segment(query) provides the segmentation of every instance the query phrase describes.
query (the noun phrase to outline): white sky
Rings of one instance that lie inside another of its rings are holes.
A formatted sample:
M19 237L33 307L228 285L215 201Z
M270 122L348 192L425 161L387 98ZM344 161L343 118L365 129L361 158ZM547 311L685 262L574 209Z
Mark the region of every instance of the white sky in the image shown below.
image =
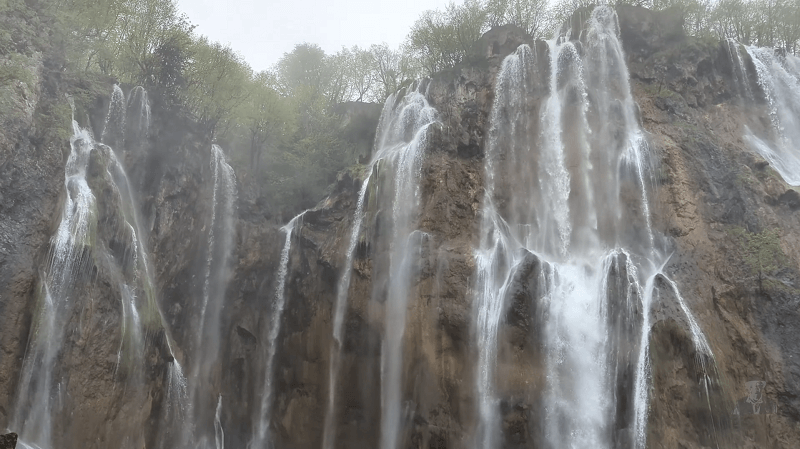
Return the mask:
M179 7L197 27L194 32L207 36L212 40L227 44L244 57L255 71L271 68L283 54L292 50L296 44L307 42L317 44L328 53L335 53L343 46L350 47L356 45L364 47L385 42L395 49L402 42L413 24L426 9L443 9L449 0L221 0L179 0Z

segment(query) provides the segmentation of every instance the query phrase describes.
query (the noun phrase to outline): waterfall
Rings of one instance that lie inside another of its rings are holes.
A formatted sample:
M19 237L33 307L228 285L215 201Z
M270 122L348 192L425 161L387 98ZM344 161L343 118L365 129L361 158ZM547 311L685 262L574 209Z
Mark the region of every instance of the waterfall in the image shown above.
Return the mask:
M251 449L267 448L272 447L268 433L270 425L273 392L274 360L277 349L277 338L280 332L280 326L286 299L285 284L289 269L289 259L291 247L291 240L294 229L298 224L302 225L302 218L306 210L292 219L281 229L286 235L281 255L277 279L277 286L273 305L267 339L267 352L266 356L264 390L262 395L259 418L255 426L257 430L250 445Z
M504 383L496 374L499 328L515 285L531 275L539 288L528 297L537 310L534 327L539 331L545 385L541 387L543 432L540 443L545 447L595 448L643 445L648 406L650 310L655 279L666 262L662 239L652 231L649 200L653 184L652 154L638 122L615 11L606 5L594 8L578 46L562 37L547 42L546 55L523 45L505 59L497 75L484 164L486 185L481 214L481 241L475 253L477 272L474 302L475 326L479 360L476 374L478 422L473 447L486 448L501 446L499 391ZM531 100L540 86L548 86L540 105ZM690 319L692 335L703 335L698 326Z
M40 276L41 282L38 298L38 313L34 315L21 375L16 408L13 415L12 426L20 436L20 440L44 448L53 448L53 416L60 408L59 398L63 380L57 377L57 357L61 351L68 322L76 298L71 298L71 290L78 277L84 276L91 263L91 248L95 242L97 222L96 200L86 180L86 171L93 145L89 132L81 128L73 121L73 135L70 141L71 151L65 167L65 195L60 223L56 232L51 239L47 263Z
M146 247L147 238L140 225L137 202L122 163L118 160L114 148L94 141L90 132L81 128L74 119L74 104L69 100L73 109L72 136L70 140L70 153L65 166L65 194L59 225L51 239L46 261L40 272L37 302L20 379L17 401L12 418L12 427L20 434L20 445L51 448L59 435L53 435L56 417L65 417L64 401L69 399L70 376L63 374L63 357L75 349L65 344L67 339L85 332L83 323L72 319L94 301L96 284L90 272L101 269L108 275L119 296L119 338L110 375L114 384L112 393L127 401L133 400L142 393L145 373L145 354L148 337L164 330ZM115 86L102 136L106 141L121 144L125 119L124 96L119 86ZM142 435L119 435L120 441L140 441Z
M126 121L126 134L128 138L141 139L148 137L151 118L151 111L147 91L141 86L136 86L131 91L127 102Z
M187 378L187 413L190 419L182 428L183 447L211 447L212 431L210 411L213 407L213 397L210 393L213 389L214 371L220 368L217 363L220 350L220 316L224 303L230 257L232 253L235 233L234 221L236 212L237 191L235 175L232 168L226 161L222 148L213 144L211 148L210 168L212 172L211 198L210 209L211 214L208 224L208 237L202 293L194 334L194 346L187 356L191 370Z
M752 101L754 98L751 87L750 81L745 62L742 56L741 49L742 45L733 39L728 37L724 42L728 52L728 56L732 65L732 73L739 95L746 100Z
M423 152L425 148L428 127L437 121L437 113L428 103L422 91L424 83L419 83L415 89L392 95L385 101L376 136L375 153L367 169L367 175L360 189L343 272L339 282L334 310L333 329L334 343L332 348L329 375L329 394L324 427L323 448L332 449L336 437L335 410L336 393L343 345L343 328L354 254L361 230L366 196L371 182L376 183L374 200L384 208L391 207L389 216L383 218L388 229L388 239L382 242L386 251L380 251L385 259L377 263L387 271L377 268L373 269L373 286L385 285L385 289L374 286L373 301L383 302L384 314L383 339L381 349L381 412L380 445L381 449L394 449L399 443L399 434L402 423L402 353L406 311L420 244L425 235L416 229L419 200L419 178Z
M126 102L124 94L119 85L115 84L112 93L107 114L101 136L100 142L120 151L124 150L126 110Z
M115 278L120 299L119 338L113 371L115 381L123 384L119 394L128 395L137 393L142 385L146 329L155 329L161 322L154 295L154 288L138 218L137 208L124 171L112 148L94 142L90 132L81 128L73 118L69 157L65 166L65 195L60 223L51 239L47 261L41 271L37 301L39 305L32 325L20 380L20 386L12 424L24 443L45 448L53 447L53 419L62 412L62 400L68 388L68 377L60 373L60 356L65 349L64 340L81 324L69 323L76 312L87 306L84 288L93 284L88 271L100 264ZM103 136L109 138L121 135L121 126L124 122L124 94L115 86ZM93 191L98 183L109 188L111 196L98 199ZM88 174L90 163L105 164L105 173ZM112 237L122 252L113 249L106 240ZM100 208L112 216L100 221Z
M363 217L363 211L366 193L368 188L372 171L370 170L368 175L363 181L359 193L350 239L346 253L346 260L342 275L337 286L337 293L333 313L333 346L331 350L331 359L329 369L328 396L323 431L323 449L333 449L335 438L335 391L339 374L344 316L352 272L352 260L357 243Z
M436 111L430 106L422 93L418 91L405 95L381 121L380 137L377 144L375 158L383 161L380 170L387 170L387 181L393 177L392 188L386 189L387 193L393 191L393 195L382 196L377 199L383 205L388 200L392 206L390 239L388 272L373 271L373 285L381 285L380 281L374 282L376 276L381 276L389 282L385 292L381 289L373 292L373 300L383 300L385 309L383 338L381 352L381 426L380 449L395 449L399 443L399 431L401 426L403 347L403 340L410 290L419 258L420 242L426 236L416 230L419 201L419 178L428 127L436 121Z
M781 175L785 182L793 186L800 186L800 113L800 60L792 55L785 54L777 55L776 50L768 48L745 47L756 69L758 84L764 94L774 135L758 137L747 128L745 137L749 144Z

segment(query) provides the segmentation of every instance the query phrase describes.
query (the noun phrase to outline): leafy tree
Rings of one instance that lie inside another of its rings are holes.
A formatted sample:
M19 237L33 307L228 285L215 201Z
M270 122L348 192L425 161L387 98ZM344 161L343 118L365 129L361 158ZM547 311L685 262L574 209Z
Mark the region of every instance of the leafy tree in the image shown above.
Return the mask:
M276 66L276 81L281 93L286 96L296 96L301 93L315 95L324 95L330 84L329 70L327 66L325 53L318 45L304 43L295 46L292 52L284 54Z
M402 54L398 51L393 50L385 43L378 45L372 45L370 48L371 61L376 80L380 90L380 96L383 100L398 90L400 83L403 79Z
M487 11L484 7L483 3L477 0L464 0L463 4L458 5L454 3L447 4L445 17L453 34L458 54L462 59L472 51L474 44L482 35L487 28Z
M262 155L268 146L275 148L284 143L293 130L294 113L291 109L288 100L280 95L273 87L275 83L274 76L271 72L258 72L247 86L248 97L242 104L238 114L248 132L250 171L259 174Z
M350 81L352 94L350 98L358 102L372 100L377 97L374 93L377 83L376 81L377 77L374 67L372 54L367 50L354 46L350 51L347 65L348 69L348 76Z
M518 26L535 38L542 38L548 30L550 23L550 13L547 0L489 0L486 5L489 24L493 26L508 24L513 24Z
M155 48L148 64L148 72L143 75L145 84L151 87L155 92L155 97L161 104L164 109L176 113L182 104L182 98L188 86L187 72L191 63L192 51L192 41L189 33L177 31L168 37Z
M211 139L220 134L224 134L231 122L232 114L247 96L245 86L251 75L251 70L231 48L215 42L209 42L207 38L201 37L192 44L192 58L186 72L187 87L184 99L184 104L206 138Z
M438 11L430 10L423 13L421 17L416 21L407 37L404 50L410 55L423 72L431 74L452 66L460 62L464 55L460 52L453 25L448 21L445 13Z

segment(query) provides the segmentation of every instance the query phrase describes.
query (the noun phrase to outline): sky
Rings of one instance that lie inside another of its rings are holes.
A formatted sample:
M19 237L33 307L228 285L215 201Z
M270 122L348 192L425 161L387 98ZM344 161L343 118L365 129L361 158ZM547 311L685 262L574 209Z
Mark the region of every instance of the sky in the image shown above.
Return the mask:
M178 7L196 27L194 32L207 36L212 40L227 44L241 55L254 70L259 71L271 68L284 54L291 51L296 44L305 42L317 44L328 53L335 53L343 47L359 46L364 47L385 42L396 49L405 38L413 24L426 9L443 9L450 0L221 0L178 0Z

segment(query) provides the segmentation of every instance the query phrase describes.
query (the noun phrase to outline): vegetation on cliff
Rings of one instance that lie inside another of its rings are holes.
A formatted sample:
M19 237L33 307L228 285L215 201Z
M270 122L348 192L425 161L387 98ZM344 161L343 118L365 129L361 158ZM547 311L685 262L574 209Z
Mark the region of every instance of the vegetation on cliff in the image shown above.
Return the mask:
M355 163L369 151L361 142L372 139L372 134L342 128L341 102L381 102L407 80L453 67L474 54L475 43L490 27L510 23L536 38L550 36L576 9L594 4L589 0L561 0L550 5L542 0L467 0L451 3L443 10L424 11L410 30L405 43L396 50L385 44L343 49L331 55L312 43L299 44L270 70L255 72L234 49L197 34L186 16L181 14L176 0L4 0L0 5L0 86L30 82L31 58L43 57L45 69L57 79L67 78L93 92L113 81L129 86L144 85L152 94L156 117L160 112L181 116L204 141L220 143L231 156L238 172L248 177L259 190L255 195L268 197L275 210L288 215L317 202L340 170ZM779 45L794 53L800 40L800 2L796 0L619 0L657 10L674 9L686 18L686 29L692 34L731 37L745 44ZM61 130L67 111L63 106L47 123Z

